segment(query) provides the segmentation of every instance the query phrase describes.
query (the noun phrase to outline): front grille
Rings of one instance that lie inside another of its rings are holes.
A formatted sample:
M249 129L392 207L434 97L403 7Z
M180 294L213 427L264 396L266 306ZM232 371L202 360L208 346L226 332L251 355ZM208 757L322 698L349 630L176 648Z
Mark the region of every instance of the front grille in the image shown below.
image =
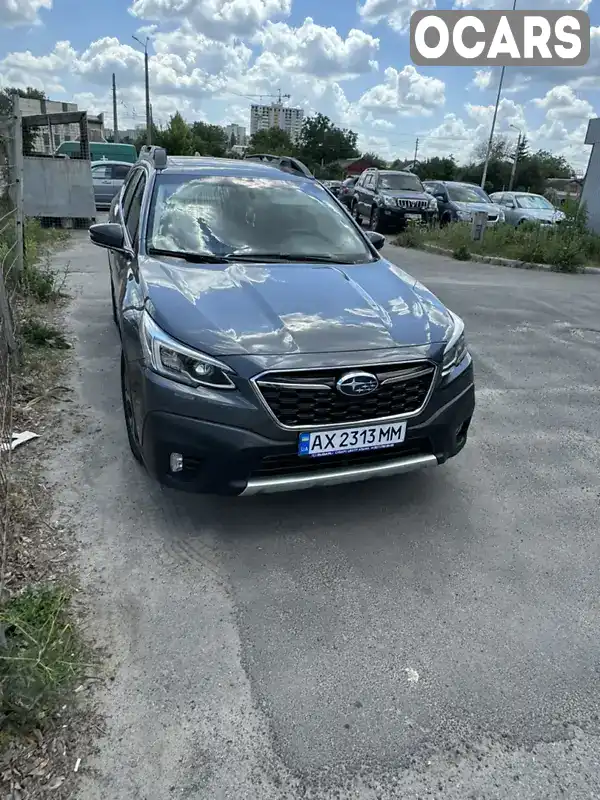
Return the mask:
M435 367L430 361L420 361L365 367L364 370L377 376L380 386L373 393L357 397L350 397L337 392L336 383L344 375L362 368L336 368L306 371L285 371L262 374L255 380L256 388L278 422L286 428L304 429L328 425L352 424L419 413L427 400L435 374Z
M333 469L353 468L392 461L399 458L432 453L431 442L426 438L410 439L401 444L391 448L334 455L316 458L301 456L294 452L263 457L257 470L252 472L252 477L269 477L275 475L281 476L321 472Z
M399 207L411 210L422 210L427 208L429 204L429 200L415 200L399 198L397 200L397 204Z
M498 219L498 215L497 214L493 215L494 214L488 214L488 221L495 221Z

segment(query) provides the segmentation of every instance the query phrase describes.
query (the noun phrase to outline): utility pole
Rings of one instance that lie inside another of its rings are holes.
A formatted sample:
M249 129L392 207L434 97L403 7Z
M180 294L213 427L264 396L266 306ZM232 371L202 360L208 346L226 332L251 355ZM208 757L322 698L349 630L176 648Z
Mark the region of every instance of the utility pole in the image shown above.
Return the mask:
M515 126L511 125L511 127L515 128L519 132L515 154L511 171L510 181L509 182L508 191L512 191L515 177L517 164L519 156L522 134L521 130L516 128Z
M415 152L414 156L413 169L416 169L418 152L419 143L419 139L417 136L415 144Z
M481 182L481 188L485 190L485 184L487 177L487 173L492 150L495 127L503 82L506 68L503 65L501 72L497 95L490 134ZM514 11L518 0L513 0L512 10Z
M141 44L144 48L145 80L145 94L146 116L146 131L147 129L146 139L147 145L151 145L152 141L152 125L150 100L149 79L149 66L148 47L149 37L145 37L147 41L143 42L135 36L131 36L134 40Z
M117 109L117 100L116 81L116 77L114 72L112 75L112 87L113 109L113 138L115 143L119 142L118 120Z

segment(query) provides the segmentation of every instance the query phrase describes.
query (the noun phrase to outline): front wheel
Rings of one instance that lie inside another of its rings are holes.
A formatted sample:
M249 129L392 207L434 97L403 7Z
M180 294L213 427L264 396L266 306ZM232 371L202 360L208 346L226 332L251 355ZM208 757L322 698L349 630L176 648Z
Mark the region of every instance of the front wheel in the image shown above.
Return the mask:
M380 209L375 205L372 209L370 219L370 230L377 232L381 232L383 226L381 218Z
M127 435L132 454L140 464L144 463L134 414L130 383L125 355L122 351L121 356L121 384L123 408L124 412Z

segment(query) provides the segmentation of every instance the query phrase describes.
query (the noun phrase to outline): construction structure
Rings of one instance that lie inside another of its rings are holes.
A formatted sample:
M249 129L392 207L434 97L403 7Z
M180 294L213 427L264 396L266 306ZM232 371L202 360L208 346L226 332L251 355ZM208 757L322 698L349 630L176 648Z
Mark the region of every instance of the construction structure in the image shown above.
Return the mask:
M262 130L266 130L270 128L277 127L285 131L294 143L298 141L302 128L304 117L304 109L285 106L280 100L267 105L259 104L252 104L250 110L250 134L253 135Z

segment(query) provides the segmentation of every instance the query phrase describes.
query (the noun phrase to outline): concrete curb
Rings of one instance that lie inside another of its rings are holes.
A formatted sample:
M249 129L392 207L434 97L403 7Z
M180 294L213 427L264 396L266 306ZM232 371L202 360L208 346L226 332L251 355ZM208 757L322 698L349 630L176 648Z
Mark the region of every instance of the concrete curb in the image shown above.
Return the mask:
M471 261L521 269L545 271L550 272L560 272L549 265L526 262L510 259L476 254L472 254ZM442 255L452 257L452 251L435 245L425 244L421 249ZM582 267L575 273L566 273L569 274L593 274L600 275L600 268L592 267Z

